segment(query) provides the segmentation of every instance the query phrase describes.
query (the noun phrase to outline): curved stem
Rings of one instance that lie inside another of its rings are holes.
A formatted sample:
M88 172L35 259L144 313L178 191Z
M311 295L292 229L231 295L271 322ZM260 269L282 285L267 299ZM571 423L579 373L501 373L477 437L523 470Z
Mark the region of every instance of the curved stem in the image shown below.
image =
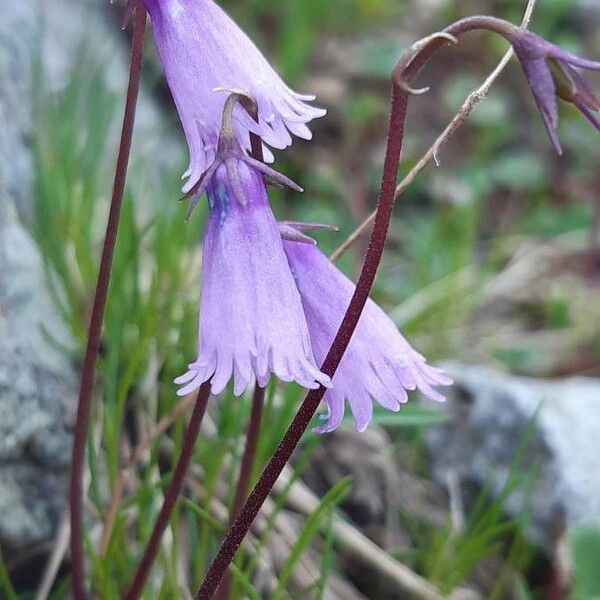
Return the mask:
M432 160L437 161L437 155L439 151L462 125L478 103L486 97L492 85L502 72L514 54L512 46L504 55L496 67L481 85L469 95L450 123L409 172L396 187L396 198L405 191ZM373 211L348 237L330 256L330 260L336 261L359 239L365 234L374 222L376 211ZM525 29L528 27L536 4L536 0L529 0L520 27Z
M257 383L253 396L251 413L246 438L246 442L233 501L231 506L230 515L230 527L239 512L247 496L248 485L250 480L257 450L264 405L265 388L261 388ZM217 593L217 597L222 600L226 600L230 597L231 579L228 572L225 572L221 585Z
M146 20L146 12L138 7L134 11L129 80L112 196L101 260L88 333L88 337L83 365L73 443L70 478L70 538L73 600L81 600L86 599L83 539L83 479L86 443L91 407L95 367L99 350L102 325L116 240L131 146L137 101L139 91Z
M382 255L393 206L395 185L401 151L408 96L395 82L392 89L391 111L386 155L378 204L377 218L365 260L355 291L331 348L322 366L322 371L331 376L335 373L357 324L373 283ZM208 600L212 597L237 550L273 486L296 447L325 394L325 388L321 387L308 393L293 421L243 507L233 523L208 571L196 597L199 600Z
M165 493L163 504L146 548L131 585L124 597L125 600L137 600L142 592L153 562L159 550L161 539L168 525L171 514L182 489L189 464L191 460L210 394L211 385L209 380L200 387L197 398L184 439L180 455L171 481Z

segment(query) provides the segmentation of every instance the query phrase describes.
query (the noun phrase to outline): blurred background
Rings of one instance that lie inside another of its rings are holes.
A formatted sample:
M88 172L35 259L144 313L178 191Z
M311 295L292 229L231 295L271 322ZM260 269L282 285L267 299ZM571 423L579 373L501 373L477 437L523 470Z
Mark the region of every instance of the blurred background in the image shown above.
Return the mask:
M417 350L449 370L456 382L444 407L416 397L397 414L378 411L368 432L358 435L349 421L333 434L319 437L307 432L292 464L262 512L233 569L233 598L391 599L428 596L426 585L408 594L399 564L421 575L441 597L524 600L534 598L590 600L600 597L600 470L597 447L600 418L600 149L598 134L571 106L561 105L559 131L565 155L555 155L518 64L513 60L461 129L398 200L386 252L373 294ZM127 73L128 35L118 29L124 6L88 0L0 0L0 407L0 598L68 598L69 570L66 488L78 380L110 194ZM105 322L88 453L86 522L88 566L94 598L118 598L126 587L147 540L178 452L193 397L179 404L172 381L195 356L202 227L207 213L201 203L187 225L178 198L187 157L183 134L156 56L149 29L134 147ZM329 114L312 124L313 142L298 141L276 161L279 169L303 185L303 196L273 189L271 196L277 218L332 223L341 231L318 235L321 248L332 253L374 208L383 158L391 68L405 47L463 15L485 13L520 23L525 0L223 0L223 4L298 92L314 92ZM191 598L224 532L251 400L225 394L211 401L183 498L172 519L145 598ZM470 34L438 55L417 79L432 91L412 100L400 177L407 173L501 58L507 44L491 35ZM600 60L600 4L595 0L538 0L530 28L573 52ZM303 395L299 388L270 384L256 472L275 448ZM337 263L354 278L365 251L366 238L359 240Z

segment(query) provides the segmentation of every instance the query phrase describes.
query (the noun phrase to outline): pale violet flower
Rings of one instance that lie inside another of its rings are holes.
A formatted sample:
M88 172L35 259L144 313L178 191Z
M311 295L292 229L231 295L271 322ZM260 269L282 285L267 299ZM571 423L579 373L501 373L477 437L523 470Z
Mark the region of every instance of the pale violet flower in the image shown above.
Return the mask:
M315 96L298 94L289 88L281 79L255 45L225 12L213 0L144 0L152 21L155 42L184 130L190 151L190 162L183 191L187 192L194 187L215 156L221 119L226 95L216 90L220 88L238 89L255 99L258 106L258 124L239 107L235 114L237 139L243 148L249 149L249 131L258 134L267 145L277 149L283 149L292 143L291 134L306 139L311 139L311 133L306 124L313 119L325 115L325 110L306 104ZM266 161L272 160L272 154L265 148Z
M314 430L319 433L330 432L341 423L345 410L345 401L349 404L357 431L364 431L373 417L373 400L388 410L397 411L408 398L407 391L417 389L426 396L439 402L445 399L434 387L450 385L452 381L441 369L428 365L424 357L411 347L391 320L377 304L369 299L341 362L324 397L328 410L325 423ZM315 357L319 364L324 360L350 302L355 286L315 245L300 240L300 236L290 235L290 225L285 223L282 229L285 251L301 297Z
M301 189L287 178L247 156L237 142L232 129L231 114L236 98L234 93L226 105L216 160L200 179L194 196L206 192L209 204L209 216L203 243L202 277L199 319L198 356L185 374L175 380L180 386L179 395L189 394L210 378L212 393L219 394L233 378L235 395L241 395L254 378L261 387L266 387L272 373L284 382L295 382L309 389L330 385L329 377L321 373L315 362L301 300L285 255L278 225L270 208L263 178L267 177L281 184Z

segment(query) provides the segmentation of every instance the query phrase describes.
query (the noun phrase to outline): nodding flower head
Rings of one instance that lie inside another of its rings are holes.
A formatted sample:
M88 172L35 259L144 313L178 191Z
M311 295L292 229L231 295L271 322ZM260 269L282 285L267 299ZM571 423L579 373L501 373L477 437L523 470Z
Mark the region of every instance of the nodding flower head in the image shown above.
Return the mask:
M184 176L188 179L182 191L187 192L194 186L214 157L217 149L219 125L224 103L224 95L213 92L217 88L239 88L256 99L258 110L256 122L242 110L236 111L235 133L242 147L249 148L248 132L255 132L267 145L281 150L292 143L291 134L306 139L312 138L306 123L325 114L324 110L307 104L315 96L298 94L286 85L254 44L226 13L213 0L144 0L152 21L156 46L175 102L180 116L190 151L190 165ZM265 155L272 161L272 154L265 149Z
M215 161L201 181L208 198L210 211L203 243L202 287L200 301L198 355L185 374L174 381L182 386L178 393L182 395L192 392L204 382L212 378L212 393L220 393L233 377L235 395L242 394L254 376L261 387L266 386L272 373L285 382L294 381L308 389L330 384L330 380L316 366L300 298L284 252L278 226L269 205L263 178L265 173L283 184L290 182L286 178L248 158L238 145L231 128L233 96L226 106L223 129L224 133Z
M325 424L314 430L319 433L330 432L341 423L345 410L345 401L349 403L357 431L364 431L372 419L373 401L392 411L398 411L408 398L407 391L417 389L433 400L441 401L445 399L434 387L453 383L442 370L428 365L424 357L414 350L379 306L369 299L341 362L324 397L328 410ZM304 234L290 234L290 229L298 229L292 224L284 224L282 231L285 252L301 297L315 358L320 363L324 360L337 332L356 286L315 246L303 239Z
M600 63L583 58L568 52L529 31L513 26L507 37L513 46L515 53L520 61L549 135L557 152L563 154L557 133L558 115L558 98L574 104L595 127L600 132L600 121L594 113L600 111L600 102L576 68L600 71Z

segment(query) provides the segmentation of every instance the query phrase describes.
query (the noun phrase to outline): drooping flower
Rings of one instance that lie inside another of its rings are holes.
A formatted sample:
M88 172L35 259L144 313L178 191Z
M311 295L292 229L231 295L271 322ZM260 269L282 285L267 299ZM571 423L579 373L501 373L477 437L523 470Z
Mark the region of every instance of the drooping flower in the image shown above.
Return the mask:
M184 176L188 179L182 191L186 192L196 185L201 175L215 158L220 122L226 96L216 90L220 88L239 89L255 99L258 106L258 123L242 110L236 111L236 136L242 148L249 148L248 131L255 132L267 145L281 150L292 143L291 134L306 139L311 139L311 133L306 124L313 119L325 115L325 110L306 104L316 97L296 93L284 83L255 45L225 12L211 0L144 0L152 21L155 41L168 83L178 110L189 147L190 165ZM267 161L272 160L272 154L265 149Z
M425 358L412 348L391 320L377 304L369 299L341 362L324 397L328 410L326 423L314 430L319 433L330 432L341 423L345 410L345 400L349 404L357 431L364 431L373 417L373 400L390 411L398 411L408 398L407 391L417 389L432 400L441 401L445 399L434 387L452 384L451 379L440 369L427 364ZM319 364L324 360L350 302L355 286L316 246L289 235L290 224L286 224L282 230L285 251L301 297L315 357Z
M178 395L189 394L210 378L213 394L219 394L233 377L235 395L242 394L254 376L261 387L266 386L272 373L285 382L294 381L308 389L330 384L329 377L320 372L315 362L300 297L284 252L278 225L270 208L263 178L267 176L281 184L300 189L290 180L247 156L235 139L232 128L232 109L237 99L235 94L229 98L224 111L222 133L215 162L200 180L195 193L206 191L210 211L203 244L202 288L200 302L198 355L185 374L174 381L181 386Z
M600 71L600 62L592 61L570 53L551 43L532 32L513 26L507 36L522 66L548 133L557 152L562 155L562 149L557 135L558 113L557 97L574 104L596 129L600 131L600 121L594 113L600 111L600 101L576 68Z

